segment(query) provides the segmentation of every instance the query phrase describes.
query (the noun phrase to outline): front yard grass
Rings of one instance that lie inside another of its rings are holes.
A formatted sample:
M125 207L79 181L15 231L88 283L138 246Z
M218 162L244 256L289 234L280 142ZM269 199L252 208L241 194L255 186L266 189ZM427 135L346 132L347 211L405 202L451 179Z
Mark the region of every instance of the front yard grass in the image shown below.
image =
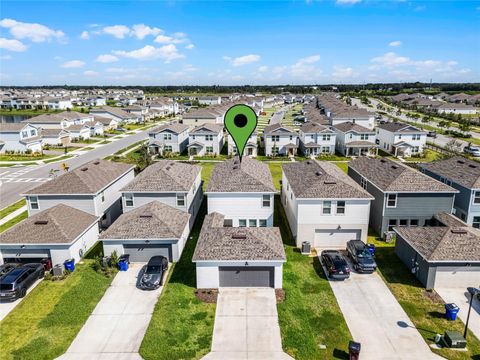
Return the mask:
M28 217L28 212L26 209L25 211L1 225L0 226L0 233L1 233L12 227L18 223L22 221Z
M4 154L0 155L0 161L9 161L13 162L28 161L35 161L42 160L54 157L56 155L51 155L31 154Z
M434 291L427 291L394 253L394 247L393 243L388 244L376 238L371 233L369 237L369 242L376 244L376 261L378 266L377 270L406 313L428 345L434 343L435 333L443 334L445 330L453 330L458 331L463 335L464 328L464 324L458 317L456 321L447 321L444 316L445 311L444 306L444 302L438 294ZM476 360L480 359L480 342L470 330L467 335L467 352L451 350L446 348L442 349L432 349L433 352L450 360L464 360L471 359Z
M22 199L8 206L1 210L0 211L0 219L2 219L11 213L21 208L26 205L26 200L24 199Z
M201 166L202 166L202 174L201 174L203 182L204 182L203 187L204 192L205 190L206 189L212 173L213 169L218 163L216 162L201 162L197 164Z
M62 281L54 281L44 280L34 289L27 296L0 324L0 359L10 360L17 359L54 359L66 351L77 334L110 284L112 279L94 271L90 266L90 262L86 260L85 264L77 264L75 271Z
M275 198L275 209L274 226L279 226L281 231L287 257L283 270L283 287L285 291L285 301L277 305L279 320L281 331L283 349L297 360L308 359L328 359L337 358L348 359L348 342L352 338L329 283L324 274L319 261L317 257L309 257L302 255L295 246L279 196L278 194ZM319 345L325 345L327 349L321 349Z
M157 303L150 323L140 349L140 354L145 360L162 359L198 359L210 352L216 308L215 304L207 304L197 299L194 293L196 286L195 264L191 261L206 210L206 200L204 200L189 238L178 263L174 264L170 270L170 276L161 296Z

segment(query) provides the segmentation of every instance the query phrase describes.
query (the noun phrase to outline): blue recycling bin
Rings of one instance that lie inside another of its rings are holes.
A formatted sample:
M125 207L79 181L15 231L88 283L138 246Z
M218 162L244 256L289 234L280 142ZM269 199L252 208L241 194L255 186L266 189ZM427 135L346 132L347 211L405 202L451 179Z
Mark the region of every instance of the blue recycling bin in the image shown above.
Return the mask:
M121 271L127 271L129 267L128 265L128 261L124 260L122 260L118 262L120 272Z
M445 317L446 315L447 320L451 320L452 321L456 320L457 316L458 313L460 309L459 308L456 304L452 303L447 303L449 304L445 304L445 308L446 312Z
M375 256L375 251L376 249L374 244L367 244L367 247L369 251L372 256Z
M66 270L70 272L74 272L75 268L75 261L72 257L72 259L69 259L64 262L64 266Z

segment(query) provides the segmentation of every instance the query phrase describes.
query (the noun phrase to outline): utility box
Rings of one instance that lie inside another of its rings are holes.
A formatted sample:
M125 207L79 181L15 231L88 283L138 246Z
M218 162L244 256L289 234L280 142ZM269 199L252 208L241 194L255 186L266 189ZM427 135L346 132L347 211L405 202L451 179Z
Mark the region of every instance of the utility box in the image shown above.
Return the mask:
M54 276L58 277L63 275L64 271L64 266L61 264L56 264L52 269L53 276Z
M446 345L450 348L466 348L467 344L466 339L459 332L455 331L451 331L447 330L444 335L444 341Z
M309 255L311 251L311 246L310 242L306 241L303 241L302 244L301 253L304 255Z

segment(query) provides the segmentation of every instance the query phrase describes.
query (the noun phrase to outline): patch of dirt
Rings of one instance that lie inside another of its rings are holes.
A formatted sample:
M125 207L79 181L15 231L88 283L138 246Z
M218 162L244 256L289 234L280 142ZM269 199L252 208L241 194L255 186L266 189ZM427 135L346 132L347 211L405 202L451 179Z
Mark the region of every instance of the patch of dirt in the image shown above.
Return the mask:
M433 290L424 290L424 295L428 298L434 303L440 303L440 304L444 302L442 298Z
M285 291L282 289L275 289L275 291L276 299L277 303L282 303L285 299Z
M199 289L195 290L195 296L201 301L207 303L217 303L218 293L218 289Z

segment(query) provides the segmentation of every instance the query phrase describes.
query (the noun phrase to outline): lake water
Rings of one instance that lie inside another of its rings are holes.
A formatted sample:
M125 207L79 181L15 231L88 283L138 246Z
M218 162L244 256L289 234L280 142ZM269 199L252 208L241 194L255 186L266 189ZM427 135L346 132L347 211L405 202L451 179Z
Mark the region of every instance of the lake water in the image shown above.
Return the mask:
M21 121L32 117L31 115L0 115L0 123L16 123L21 122Z

